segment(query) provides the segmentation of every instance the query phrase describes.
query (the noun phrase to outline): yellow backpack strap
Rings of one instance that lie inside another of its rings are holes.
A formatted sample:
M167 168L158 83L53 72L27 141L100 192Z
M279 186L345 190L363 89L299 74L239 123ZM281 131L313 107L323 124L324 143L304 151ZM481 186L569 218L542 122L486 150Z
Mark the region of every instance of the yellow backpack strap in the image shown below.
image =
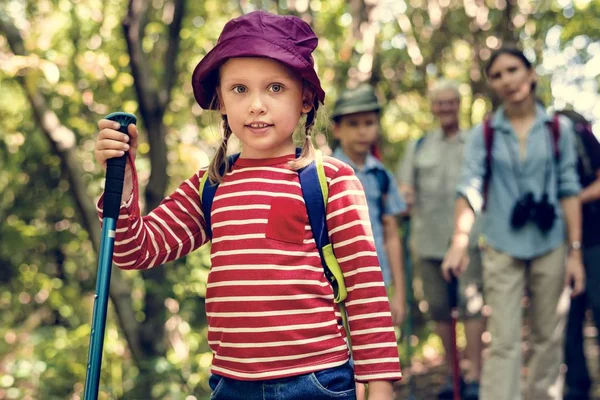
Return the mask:
M323 200L325 208L327 206L328 198L328 184L327 179L324 168L323 161L323 156L321 150L316 150L315 158L315 162L320 186Z
M201 177L199 185L199 192L201 196L204 191L204 188L208 179L208 170L206 170L202 177Z

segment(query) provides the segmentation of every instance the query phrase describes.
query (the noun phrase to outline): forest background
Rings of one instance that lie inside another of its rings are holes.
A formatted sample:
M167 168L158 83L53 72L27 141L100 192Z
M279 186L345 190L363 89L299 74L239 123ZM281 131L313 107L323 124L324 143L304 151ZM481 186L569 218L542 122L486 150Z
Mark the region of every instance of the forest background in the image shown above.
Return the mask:
M318 143L324 147L330 130L327 115L339 90L365 81L375 85L385 106L382 119L384 137L383 156L388 167L395 168L406 142L434 127L426 90L439 78L458 80L462 96L461 121L465 129L479 122L493 105L482 70L492 51L504 43L520 43L542 77L537 94L551 108L573 107L594 121L595 133L600 132L600 0L244 0L2 0L0 6L0 399L80 399L83 391L100 234L95 202L102 189L103 173L92 157L98 119L110 112L123 110L137 115L142 136L137 162L145 210L150 210L177 185L207 163L219 142L218 118L200 109L193 99L190 78L194 65L212 48L224 24L231 18L256 9L297 15L310 22L320 39L315 58L327 95L326 106L317 123ZM208 348L204 298L209 262L208 248L203 249L164 267L138 273L114 269L102 375L102 399L193 399L205 397L211 353ZM442 348L421 315L416 318L416 363L438 356Z

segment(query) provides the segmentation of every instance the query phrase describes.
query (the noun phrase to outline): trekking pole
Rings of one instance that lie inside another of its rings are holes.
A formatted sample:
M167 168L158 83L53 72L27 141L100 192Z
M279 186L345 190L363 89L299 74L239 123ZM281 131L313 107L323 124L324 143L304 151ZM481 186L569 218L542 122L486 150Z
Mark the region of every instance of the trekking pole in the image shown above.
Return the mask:
M448 284L449 304L451 308L451 335L452 357L453 394L453 400L460 400L461 397L460 392L460 374L457 343L456 331L458 316L458 280L451 272L451 279Z
M413 281L413 272L412 261L410 253L410 217L406 215L403 219L403 226L402 230L403 234L403 249L404 259L407 311L406 320L404 328L406 344L406 352L409 362L408 368L412 366L412 348L413 322L413 304L414 296L412 283ZM414 375L411 370L409 382L409 394L407 400L415 400L416 387L416 383L414 380Z
M102 357L108 304L113 252L116 229L116 223L118 219L122 194L125 169L128 154L126 151L122 157L107 159L105 185L103 222L99 254L96 288L93 312L84 394L84 400L96 400L98 396ZM119 132L127 134L128 125L137 123L134 115L122 112L117 112L108 115L104 118L120 123Z

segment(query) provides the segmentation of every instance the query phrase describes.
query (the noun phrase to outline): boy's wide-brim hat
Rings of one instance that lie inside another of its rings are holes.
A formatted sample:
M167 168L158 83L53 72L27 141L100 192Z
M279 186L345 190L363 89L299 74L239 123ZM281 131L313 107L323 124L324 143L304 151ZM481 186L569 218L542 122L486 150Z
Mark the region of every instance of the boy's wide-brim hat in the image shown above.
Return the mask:
M266 57L280 62L297 73L300 77L310 83L316 91L316 96L320 103L324 102L325 95L315 70L312 53L317 46L318 38L308 24L300 18L293 16L281 16L262 11L255 11L229 21L225 26L215 46L197 65L192 76L192 83L195 99L203 109L216 109L216 104L212 104L218 80L218 68L229 59L235 57Z
M374 88L370 85L366 84L362 84L355 88L344 90L340 95L335 104L331 117L333 119L346 115L364 112L378 111L381 110L381 106L379 102Z

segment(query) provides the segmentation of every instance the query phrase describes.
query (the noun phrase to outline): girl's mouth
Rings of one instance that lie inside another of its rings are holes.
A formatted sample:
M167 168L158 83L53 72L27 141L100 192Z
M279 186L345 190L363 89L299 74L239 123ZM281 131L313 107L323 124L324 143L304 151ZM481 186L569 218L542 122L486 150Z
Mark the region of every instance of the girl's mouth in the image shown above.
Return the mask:
M264 123L251 123L253 124L248 124L247 126L254 129L259 129L266 128L272 126L272 125Z

